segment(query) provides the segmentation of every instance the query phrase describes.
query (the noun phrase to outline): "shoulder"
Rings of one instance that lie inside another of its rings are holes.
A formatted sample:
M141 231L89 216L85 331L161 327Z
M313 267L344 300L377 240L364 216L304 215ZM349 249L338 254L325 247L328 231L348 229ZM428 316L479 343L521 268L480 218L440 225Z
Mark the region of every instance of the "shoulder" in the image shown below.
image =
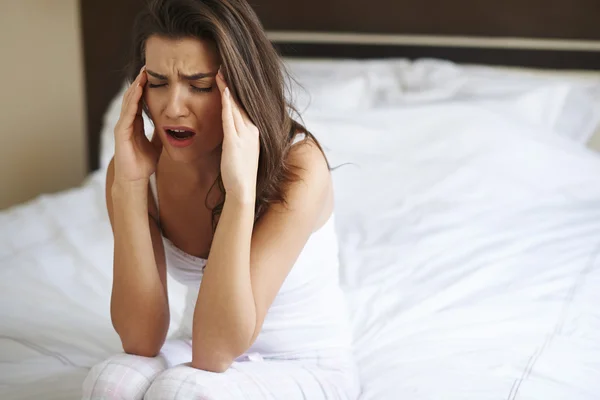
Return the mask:
M329 219L333 210L333 199L332 184L328 164L325 157L317 143L310 137L293 145L286 155L286 161L291 171L295 175L286 184L282 194L285 201L272 203L255 223L253 232L252 249L256 261L268 255L271 260L273 252L280 252L285 262L275 262L277 266L287 265L291 268L293 262L304 247L311 235L325 224Z
M287 160L296 175L300 178L299 180L314 185L327 186L331 185L330 172L326 158L317 142L309 136L302 140L292 146L287 156Z
M313 215L316 223L316 228L321 226L322 222L327 220L333 208L333 186L328 163L325 156L314 139L309 137L293 145L287 156L287 160L296 178L287 186L285 193L286 207L306 215Z

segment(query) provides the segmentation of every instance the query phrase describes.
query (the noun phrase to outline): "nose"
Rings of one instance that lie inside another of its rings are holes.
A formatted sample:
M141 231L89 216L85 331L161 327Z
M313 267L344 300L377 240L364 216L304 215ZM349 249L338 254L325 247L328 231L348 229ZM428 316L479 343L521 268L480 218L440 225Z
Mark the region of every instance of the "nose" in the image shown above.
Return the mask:
M170 91L165 111L166 117L173 120L176 120L182 117L186 117L189 111L186 104L185 93L178 85L174 85L173 89Z

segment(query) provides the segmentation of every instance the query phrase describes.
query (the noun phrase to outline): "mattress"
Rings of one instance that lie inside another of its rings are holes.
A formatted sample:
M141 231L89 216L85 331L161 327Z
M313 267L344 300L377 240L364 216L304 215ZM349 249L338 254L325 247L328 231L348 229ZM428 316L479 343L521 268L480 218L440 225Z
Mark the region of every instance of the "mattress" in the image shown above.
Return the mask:
M309 63L290 61L290 68L307 92L294 88L305 123L321 142L332 166L336 197L336 228L340 239L341 280L351 313L355 355L360 369L362 399L597 399L600 393L600 309L600 157L584 145L593 134L598 120L594 110L597 81L535 76L484 68L471 69L442 62L423 61L419 64L399 60L387 62L333 62ZM81 383L91 366L121 349L110 322L109 304L112 269L112 236L104 203L104 170L91 174L81 187L39 198L0 212L0 399L78 399ZM169 278L173 333L180 322L186 290ZM115 116L109 108L105 119L107 132ZM385 84L386 73L394 79Z

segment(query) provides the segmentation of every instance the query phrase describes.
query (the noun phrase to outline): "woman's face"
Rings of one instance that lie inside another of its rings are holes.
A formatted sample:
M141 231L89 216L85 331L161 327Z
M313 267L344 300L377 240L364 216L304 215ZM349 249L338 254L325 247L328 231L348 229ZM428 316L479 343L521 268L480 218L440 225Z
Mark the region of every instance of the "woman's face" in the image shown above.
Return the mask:
M144 93L144 97L151 118L165 150L174 161L190 162L213 153L222 144L223 136L221 114L221 97L215 79L220 64L218 54L214 44L206 39L202 41L194 38L171 39L155 35L149 38L146 43L146 67L148 79Z

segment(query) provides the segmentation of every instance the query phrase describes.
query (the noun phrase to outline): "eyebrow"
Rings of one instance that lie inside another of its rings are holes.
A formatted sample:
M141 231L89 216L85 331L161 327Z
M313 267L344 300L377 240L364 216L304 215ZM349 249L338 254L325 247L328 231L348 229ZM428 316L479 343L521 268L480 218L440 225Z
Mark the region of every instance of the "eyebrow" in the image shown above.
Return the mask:
M189 75L179 74L180 77L187 80L197 80L202 79L208 77L212 77L216 76L217 73L197 73L195 74ZM168 80L168 77L164 75L156 73L156 72L146 69L146 72L150 75L158 79L163 80Z

